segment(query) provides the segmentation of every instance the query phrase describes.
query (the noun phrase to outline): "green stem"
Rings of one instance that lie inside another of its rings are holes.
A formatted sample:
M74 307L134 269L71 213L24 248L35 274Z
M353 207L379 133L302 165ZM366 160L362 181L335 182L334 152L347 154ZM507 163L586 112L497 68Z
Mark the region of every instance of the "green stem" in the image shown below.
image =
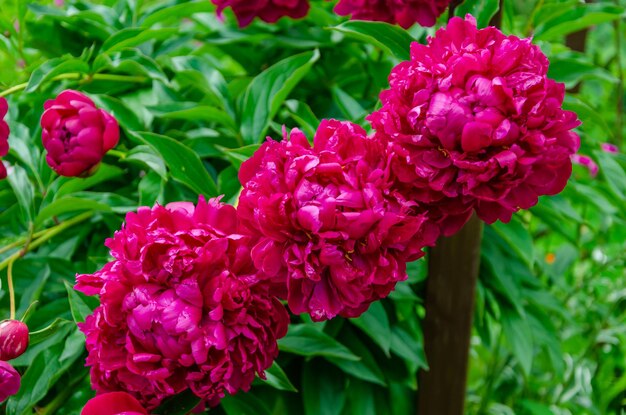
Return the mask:
M54 77L49 80L51 82L62 80L81 80L80 84L88 83L95 80L122 82L141 83L146 82L148 78L140 76L135 76L111 74L98 74L86 75L79 73L66 73ZM28 86L28 82L25 82L12 87L0 92L0 98L23 90Z
M54 227L47 229L44 234L18 252L17 252L10 256L0 263L0 271L4 270L9 264L25 254L30 250L37 248L55 236L67 229L89 218L93 215L93 212L85 212Z
M125 153L121 151L112 149L107 152L107 155L114 156L112 157L116 157L120 160L124 160L127 156L127 153Z
M15 319L16 310L15 303L15 294L12 275L12 270L13 264L17 257L15 257L8 263L7 276L8 287L10 303L10 319L13 320Z
M0 254L2 254L14 248L17 248L25 244L25 243L28 239L28 236L25 236L5 246L1 247L0 248ZM32 235L32 239L37 239L48 231L47 229L35 233Z

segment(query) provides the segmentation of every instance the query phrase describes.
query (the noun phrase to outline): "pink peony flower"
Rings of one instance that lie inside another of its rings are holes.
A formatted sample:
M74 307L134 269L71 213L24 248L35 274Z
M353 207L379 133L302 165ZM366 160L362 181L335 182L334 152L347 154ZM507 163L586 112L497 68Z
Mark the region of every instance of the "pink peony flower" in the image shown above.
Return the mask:
M97 272L78 276L76 289L88 295L100 294L101 305L79 326L86 335L87 365L91 367L92 386L99 392L124 391L134 396L149 410L155 408L164 398L175 395L189 388L199 397L215 404L226 392L232 394L241 389L248 390L257 372L261 376L278 354L277 339L285 335L288 323L288 313L279 301L268 296L265 285L257 284L258 276L250 256L250 237L239 234L235 208L212 199L207 202L201 196L198 204L179 203L151 208L144 207L127 215L125 226L106 242L114 259Z
M319 321L337 316L355 317L364 312L372 302L388 295L398 281L406 279L405 262L423 256L421 248L434 242L437 236L437 227L428 223L426 215L416 213L416 203L406 199L392 187L384 144L368 137L363 129L351 122L322 121L311 146L302 132L296 129L281 142L269 140L241 167L239 178L244 187L239 201L238 212L243 224L260 239L251 252L256 266L272 277L273 286L282 286L283 290L274 291L280 296L286 296L293 313L309 312L314 320Z
M130 394L123 392L109 392L97 396L89 400L81 411L81 415L148 415L148 413L137 400Z
M393 170L401 186L437 218L445 235L451 235L461 227L474 209L480 218L491 224L499 219L507 223L515 211L536 205L539 196L560 193L572 172L570 157L579 148L579 137L571 130L580 124L573 112L563 110L564 86L547 78L548 60L538 47L531 44L530 40L504 35L494 27L478 30L474 18L469 15L465 19L455 18L424 45L412 43L411 60L401 63L392 70L389 89L381 93L382 108L368 117L381 139L388 140L395 155L392 162Z
M591 176L592 177L596 177L599 171L599 167L594 160L589 157L584 155L575 154L571 156L572 162L576 164L581 165L587 168Z
M601 148L604 152L611 153L619 153L619 147L613 144L609 143L601 143Z
M309 4L308 0L211 0L213 4L217 5L217 12L220 17L225 8L231 7L237 18L240 27L246 27L257 17L266 22L273 23L285 16L296 19L306 16L309 10Z
M351 19L361 20L382 21L399 25L406 29L417 23L423 26L433 26L436 22L437 18L445 11L451 0L340 0L335 7L335 12L341 16L351 15Z
M0 323L0 360L5 361L14 359L22 355L27 349L29 342L29 331L26 324L17 320L5 320Z
M67 90L60 93L56 99L47 101L44 105L45 111L41 117L42 137L43 144L48 153L46 159L51 168L60 175L70 177L88 175L98 165L105 154L117 145L119 137L119 129L117 121L109 114L103 110L97 108L89 98L79 92L71 90Z
M20 376L18 372L8 363L4 361L0 361L0 403L4 401L9 397L16 394L19 390L21 382Z
M8 125L4 119L8 111L8 103L4 97L0 97L0 158L5 156L8 154L9 148L8 137L9 139L10 130ZM0 180L6 178L7 174L6 168L0 159Z

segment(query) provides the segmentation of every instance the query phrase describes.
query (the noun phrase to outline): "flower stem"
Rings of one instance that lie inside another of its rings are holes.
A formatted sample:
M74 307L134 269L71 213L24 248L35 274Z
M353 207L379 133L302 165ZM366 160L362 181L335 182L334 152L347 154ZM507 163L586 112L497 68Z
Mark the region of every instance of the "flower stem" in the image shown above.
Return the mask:
M39 247L50 239L67 229L89 218L93 215L93 212L86 212L84 213L48 229L30 244L27 243L23 249L10 256L0 263L0 271L4 270L8 266L17 259L25 255L30 250Z
M142 83L146 82L148 78L140 76L135 76L111 74L98 74L86 75L79 73L68 73L64 74L61 74L54 77L49 80L51 82L62 80L80 80L82 84L97 80L119 82ZM0 98L24 90L28 85L28 81L14 86L0 92Z
M7 277L8 287L10 302L10 319L13 320L15 319L15 293L13 284L12 271L13 264L17 257L14 257L9 261L7 271Z

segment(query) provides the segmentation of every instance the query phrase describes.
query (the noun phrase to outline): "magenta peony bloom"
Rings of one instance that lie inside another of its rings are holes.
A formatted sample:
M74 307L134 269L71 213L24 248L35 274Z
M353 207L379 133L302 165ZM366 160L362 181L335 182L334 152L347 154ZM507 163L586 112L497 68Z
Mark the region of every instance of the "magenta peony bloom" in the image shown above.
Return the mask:
M285 16L296 19L306 16L309 10L309 4L308 0L211 0L213 4L217 5L217 12L220 17L225 8L231 7L237 18L240 27L246 27L257 17L266 22L273 23Z
M21 382L20 374L8 363L4 361L0 361L0 403L4 401L9 397L16 394L19 390Z
M288 314L278 299L269 297L265 285L257 284L259 278L250 256L250 237L239 234L235 208L212 198L208 203L201 197L196 207L191 203L178 203L165 206L145 207L127 215L125 226L106 242L114 259L94 274L78 275L76 289L88 295L100 294L101 305L79 326L86 335L87 365L91 367L92 386L99 392L124 391L134 396L149 410L155 408L164 398L175 395L189 388L200 398L215 403L227 392L232 394L241 389L248 390L257 372L261 376L278 354L277 339L287 334Z
M137 400L130 394L123 392L110 392L99 395L88 401L81 411L81 415L148 415L148 413Z
M29 342L29 331L26 324L17 320L5 320L0 323L0 360L5 361L14 359L22 355L27 349Z
M609 143L601 143L601 148L604 152L611 153L619 153L619 147L613 144Z
M572 162L576 164L581 165L587 168L591 176L592 177L596 177L599 171L599 167L594 160L587 156L578 154L571 155Z
M435 242L438 228L428 222L425 214L416 214L416 203L406 199L392 187L383 143L367 137L365 131L355 124L332 120L322 122L311 146L302 132L295 128L281 143L269 140L241 167L239 178L244 187L239 200L238 211L243 224L260 239L251 252L254 262L275 284L284 288L278 295L286 297L293 313L309 312L314 320L319 321L337 316L355 317L364 312L372 302L388 295L397 282L406 279L405 262L423 256L421 248Z
M43 144L48 153L46 159L50 167L60 175L70 177L87 175L99 164L105 153L117 145L119 137L119 129L117 121L109 114L103 110L97 108L89 98L79 92L71 90L67 90L60 93L56 99L47 101L44 105L45 111L41 117L42 137Z
M6 156L9 150L9 145L8 140L10 132L9 127L4 118L8 111L8 103L4 97L0 97L0 158ZM0 159L0 180L6 178L7 174L6 168Z
M437 18L445 11L451 0L340 0L334 9L336 13L343 16L350 15L352 19L359 20L382 21L399 25L406 29L418 23L422 26L433 26L436 22Z
M392 162L393 170L399 182L412 197L437 217L445 235L451 235L461 227L474 209L480 218L491 224L498 219L507 222L516 210L529 208L537 203L538 196L557 194L564 188L572 169L570 157L579 148L579 137L571 130L580 124L573 112L563 110L564 86L547 78L548 60L538 47L531 44L530 40L504 35L494 27L478 30L474 18L468 15L466 19L454 18L424 45L412 43L411 60L401 63L393 69L389 79L391 89L381 92L382 108L368 117L380 138L388 140L395 155Z

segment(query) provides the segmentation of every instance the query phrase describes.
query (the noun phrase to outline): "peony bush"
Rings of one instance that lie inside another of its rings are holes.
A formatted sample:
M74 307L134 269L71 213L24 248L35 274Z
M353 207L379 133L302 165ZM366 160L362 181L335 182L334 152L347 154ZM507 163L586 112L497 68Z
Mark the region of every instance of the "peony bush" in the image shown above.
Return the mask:
M466 403L466 412L559 413L618 413L620 392L600 385L619 384L621 345L603 330L621 317L624 211L626 165L620 145L624 134L620 42L623 5L573 4L573 12L551 0L532 6L486 2L336 0L192 1L187 0L7 2L7 17L0 17L3 64L0 75L0 269L0 409L5 414L57 413L93 415L218 413L415 414L423 372L429 370L422 325L433 310L425 306L428 282L438 273L428 262L428 252L455 239L473 214L485 223L482 246L460 246L459 253L482 251L477 291L465 293L476 302ZM617 48L611 52L571 43L576 30L583 30L589 44L614 35ZM571 375L573 362L594 375ZM592 379L583 387L573 388L574 378ZM589 331L591 343L581 347L580 334ZM585 280L589 273L603 275L600 283ZM590 58L607 59L602 67Z

